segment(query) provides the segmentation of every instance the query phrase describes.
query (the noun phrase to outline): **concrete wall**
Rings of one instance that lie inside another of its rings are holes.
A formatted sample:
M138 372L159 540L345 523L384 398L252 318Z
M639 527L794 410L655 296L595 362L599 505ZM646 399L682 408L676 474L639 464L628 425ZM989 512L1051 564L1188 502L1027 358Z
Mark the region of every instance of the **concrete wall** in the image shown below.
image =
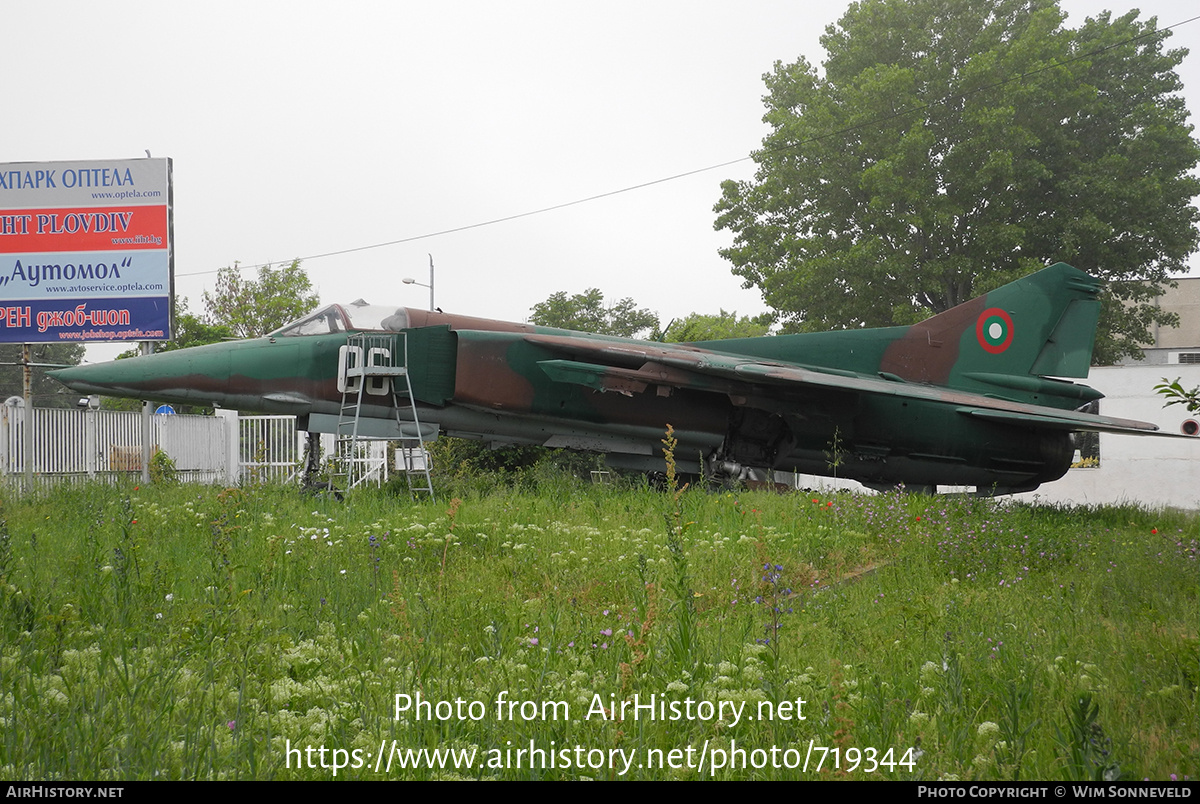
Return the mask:
M1200 438L1180 439L1100 434L1100 466L1093 468L1072 469L1061 480L1041 486L1035 493L1016 495L1018 499L1080 504L1133 503L1154 507L1167 506L1200 510ZM1163 379L1173 380L1179 376L1185 389L1200 385L1200 365L1156 366L1094 367L1085 383L1105 393L1099 412L1103 415L1153 422L1164 432L1179 433L1182 423L1189 418L1200 420L1200 415L1188 414L1181 404L1163 408L1163 398L1152 391Z

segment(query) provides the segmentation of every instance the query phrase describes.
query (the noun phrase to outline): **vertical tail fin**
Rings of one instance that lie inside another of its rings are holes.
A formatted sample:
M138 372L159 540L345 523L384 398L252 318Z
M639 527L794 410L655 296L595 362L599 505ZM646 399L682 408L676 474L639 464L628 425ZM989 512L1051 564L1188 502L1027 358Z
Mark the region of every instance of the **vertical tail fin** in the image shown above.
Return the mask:
M907 380L957 386L965 374L1076 377L1087 377L1100 309L1100 281L1064 263L1058 263L913 326L887 348L879 369Z

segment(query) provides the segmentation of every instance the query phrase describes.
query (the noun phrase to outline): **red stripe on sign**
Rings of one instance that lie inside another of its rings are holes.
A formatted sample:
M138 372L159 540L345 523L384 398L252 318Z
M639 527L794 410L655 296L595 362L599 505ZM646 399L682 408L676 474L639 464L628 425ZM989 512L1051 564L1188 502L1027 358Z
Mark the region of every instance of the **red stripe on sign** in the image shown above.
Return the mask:
M167 210L165 205L109 208L41 209L0 211L0 253L38 253L157 249L167 248Z

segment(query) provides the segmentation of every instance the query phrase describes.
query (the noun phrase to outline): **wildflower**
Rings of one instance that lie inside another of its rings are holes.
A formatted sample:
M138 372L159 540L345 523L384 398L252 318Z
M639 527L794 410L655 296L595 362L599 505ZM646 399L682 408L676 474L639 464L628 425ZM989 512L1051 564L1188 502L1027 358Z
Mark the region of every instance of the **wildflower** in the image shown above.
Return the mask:
M169 602L173 601L174 597L172 593L168 593L165 597L165 601Z
M1000 730L998 724L990 721L985 721L980 723L977 729L977 734L981 737L987 738L998 734Z
M155 615L155 619L157 620L161 620L163 618L163 614L161 613L156 613Z

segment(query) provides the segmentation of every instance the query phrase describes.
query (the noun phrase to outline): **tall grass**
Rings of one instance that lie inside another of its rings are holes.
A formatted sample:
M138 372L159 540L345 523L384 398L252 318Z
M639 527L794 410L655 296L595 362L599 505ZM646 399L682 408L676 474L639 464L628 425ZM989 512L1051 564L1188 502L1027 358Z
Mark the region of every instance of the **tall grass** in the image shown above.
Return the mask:
M334 749L360 753L362 767L338 767L336 778L842 778L965 779L1196 778L1198 774L1198 521L1196 516L1126 508L1068 509L950 498L698 492L583 484L543 470L509 486L455 485L453 502L417 504L365 490L340 503L269 486L224 490L195 486L75 486L4 499L0 532L0 777L35 779L331 779ZM792 748L804 757L811 743L839 750L839 768L757 767L712 768L713 750ZM515 767L511 753L532 743L542 749L637 750L633 765ZM474 767L373 768L381 746L478 749ZM653 695L659 700L746 704L742 717L619 717L622 704ZM479 702L486 715L424 716L414 704L421 700ZM891 768L847 761L865 748L893 751ZM496 700L529 703L498 717ZM324 747L303 760L287 748ZM652 748L668 767L646 767Z

